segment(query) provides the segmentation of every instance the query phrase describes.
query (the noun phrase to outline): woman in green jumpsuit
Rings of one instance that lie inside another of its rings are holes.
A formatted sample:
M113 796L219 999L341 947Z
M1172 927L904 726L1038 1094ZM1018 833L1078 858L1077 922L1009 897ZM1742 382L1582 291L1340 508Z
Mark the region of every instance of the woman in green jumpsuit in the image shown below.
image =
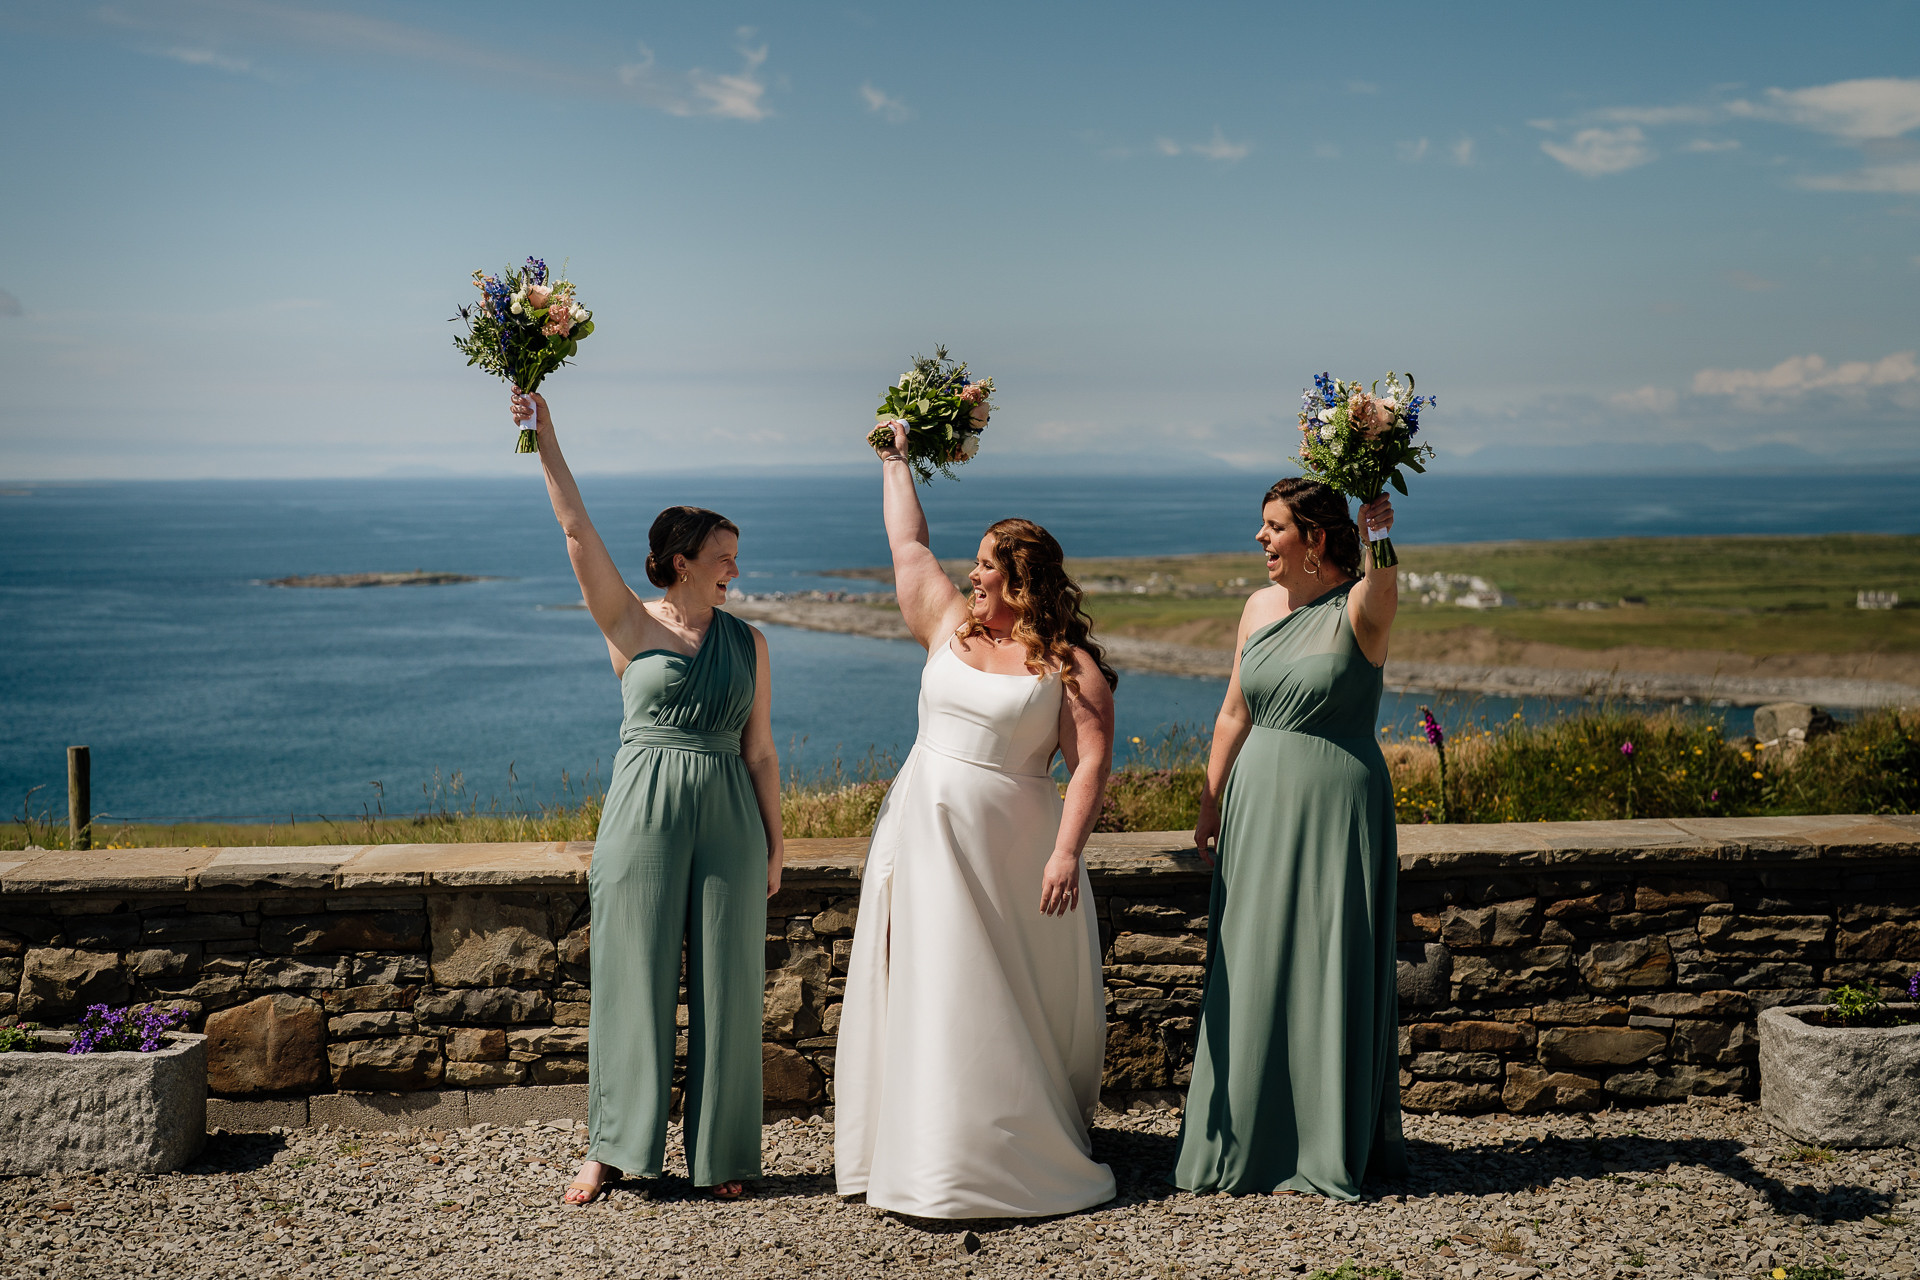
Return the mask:
M760 1176L762 1022L767 898L778 890L782 861L778 762L771 734L769 665L765 640L757 630L718 608L737 570L738 528L715 512L689 507L668 508L652 524L646 572L665 598L644 602L626 585L587 516L542 397L515 395L515 417L536 419L546 482L587 606L604 635L622 690L625 717L590 867L592 1005L589 1026L589 1145L586 1161L564 1196L569 1203L588 1203L619 1173L657 1177L662 1168L669 1111L683 940L689 1015L683 1146L691 1180L725 1199L741 1195L743 1180Z
M1398 1091L1395 913L1397 866L1392 782L1375 736L1389 630L1398 600L1395 569L1362 566L1362 542L1342 497L1317 481L1285 480L1268 492L1260 534L1272 586L1251 597L1241 622L1234 674L1215 731L1195 843L1204 858L1216 837L1206 986L1174 1183L1197 1192L1261 1193L1289 1190L1355 1200L1363 1177L1406 1174ZM1360 511L1376 538L1392 526L1392 506L1383 496Z

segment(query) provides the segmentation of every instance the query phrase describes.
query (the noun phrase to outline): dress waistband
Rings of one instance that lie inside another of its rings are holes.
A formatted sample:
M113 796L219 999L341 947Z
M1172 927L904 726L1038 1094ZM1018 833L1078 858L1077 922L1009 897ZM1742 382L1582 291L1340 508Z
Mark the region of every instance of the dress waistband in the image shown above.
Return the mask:
M972 765L1011 777L1050 778L1050 771L1045 769L1030 773L1007 767L1002 762L982 759L922 738L916 744L915 750L924 750L932 754L940 755L944 758Z
M727 755L740 755L741 736L739 731L699 730L654 725L622 730L622 746Z

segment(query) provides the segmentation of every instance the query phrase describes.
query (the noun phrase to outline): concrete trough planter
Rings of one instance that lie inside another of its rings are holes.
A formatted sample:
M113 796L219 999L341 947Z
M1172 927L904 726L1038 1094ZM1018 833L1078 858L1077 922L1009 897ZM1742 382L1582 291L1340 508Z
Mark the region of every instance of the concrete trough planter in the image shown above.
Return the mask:
M204 1035L168 1032L165 1047L152 1052L119 1051L72 1055L63 1052L71 1037L65 1033L39 1032L40 1049L0 1053L0 1175L20 1175L100 1170L159 1174L179 1169L203 1151L206 1137L207 1065Z
M1821 1004L1767 1008L1758 1017L1762 1109L1773 1123L1801 1141L1832 1147L1889 1147L1920 1141L1920 1024L1894 1027L1830 1027L1819 1024L1828 1007ZM1920 1004L1883 1005L1890 1012L1920 1020Z

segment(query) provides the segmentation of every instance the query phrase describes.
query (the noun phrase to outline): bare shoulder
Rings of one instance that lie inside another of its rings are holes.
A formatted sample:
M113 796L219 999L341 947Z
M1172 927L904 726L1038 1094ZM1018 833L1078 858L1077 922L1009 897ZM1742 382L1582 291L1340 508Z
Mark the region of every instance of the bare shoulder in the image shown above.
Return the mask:
M1083 699L1091 695L1092 699L1111 699L1112 692L1098 664L1088 651L1078 646L1072 646L1071 660L1075 675L1081 687Z
M1241 631L1243 636L1252 630L1283 617L1287 611L1286 596L1277 585L1270 585L1252 593L1244 606L1241 621Z

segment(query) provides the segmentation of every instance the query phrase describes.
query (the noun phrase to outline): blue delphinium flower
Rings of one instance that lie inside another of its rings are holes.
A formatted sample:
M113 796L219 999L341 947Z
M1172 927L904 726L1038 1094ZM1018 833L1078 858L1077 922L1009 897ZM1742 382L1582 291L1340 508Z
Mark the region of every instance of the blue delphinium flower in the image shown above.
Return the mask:
M544 285L547 281L547 267L543 260L537 258L529 257L526 262L534 283Z

